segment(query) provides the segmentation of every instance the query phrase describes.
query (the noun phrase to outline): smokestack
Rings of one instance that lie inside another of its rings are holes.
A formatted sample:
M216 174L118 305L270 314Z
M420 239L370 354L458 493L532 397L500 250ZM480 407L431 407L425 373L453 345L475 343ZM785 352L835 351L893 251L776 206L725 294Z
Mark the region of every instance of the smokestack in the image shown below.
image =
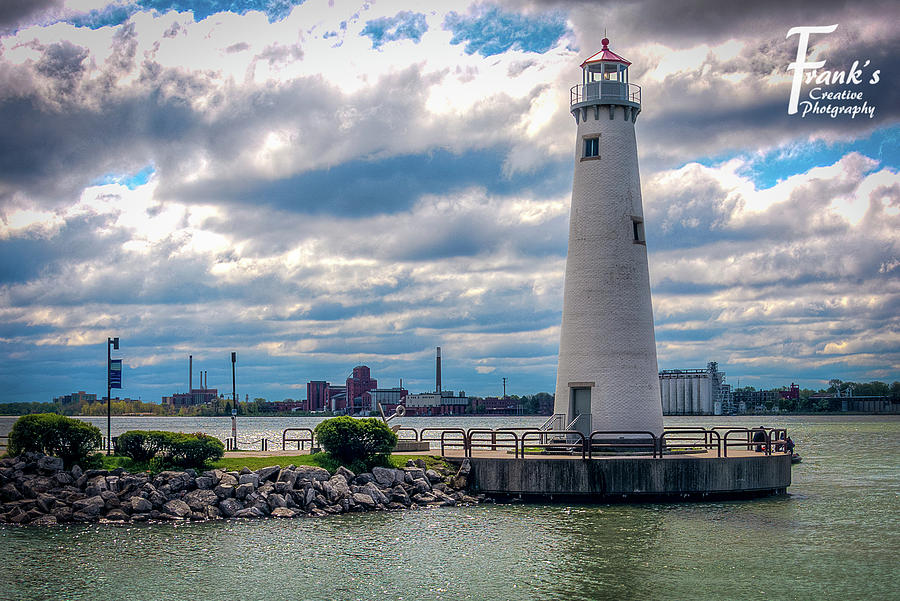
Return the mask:
M192 389L192 355L189 355L189 386L188 393L190 393Z
M442 391L441 376L441 347L436 347L436 391L439 395Z

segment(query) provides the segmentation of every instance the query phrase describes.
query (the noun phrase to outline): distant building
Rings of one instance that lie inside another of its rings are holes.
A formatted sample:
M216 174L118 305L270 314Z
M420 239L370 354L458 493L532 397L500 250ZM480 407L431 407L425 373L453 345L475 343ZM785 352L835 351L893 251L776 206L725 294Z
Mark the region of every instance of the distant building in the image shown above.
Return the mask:
M211 404L219 398L217 389L213 388L200 388L193 389L188 393L177 393L171 396L162 396L162 403L173 409L178 409L182 407L186 407Z
M390 415L394 413L398 406L405 403L409 394L409 391L401 387L386 389L375 389L370 392L373 404L372 411L374 412L378 410L378 405L381 405L386 415Z
M774 390L755 390L737 389L732 392L733 401L738 413L757 412L767 411L767 404L771 407L777 398L780 398L780 391Z
M96 402L98 400L96 394L89 394L83 391L75 392L52 399L54 403L59 403L63 405L79 404Z
M377 380L371 378L369 366L360 365L353 368L351 375L346 379L346 404L340 409L346 409L347 414L355 414L372 412L373 407L373 403L370 391L377 389Z
M309 411L325 411L328 406L328 393L329 383L326 381L311 381L307 383L307 394L306 409Z
M668 415L717 415L733 412L730 386L725 384L725 373L718 371L718 363L709 362L706 369L685 369L665 370L659 371L660 392L663 414Z
M408 415L430 416L437 415L459 415L465 413L469 405L469 400L462 391L455 395L453 391L443 391L439 393L435 392L429 393L411 394L407 396L405 405Z
M520 413L518 400L508 397L487 397L482 400L485 414L506 415L514 415Z

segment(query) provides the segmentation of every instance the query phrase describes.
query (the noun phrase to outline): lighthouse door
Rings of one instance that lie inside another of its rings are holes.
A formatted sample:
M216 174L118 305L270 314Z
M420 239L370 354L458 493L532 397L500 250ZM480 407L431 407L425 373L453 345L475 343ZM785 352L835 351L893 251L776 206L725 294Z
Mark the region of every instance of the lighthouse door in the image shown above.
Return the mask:
M568 429L574 429L579 431L586 436L589 436L591 431L591 389L588 387L573 387L571 390L569 420L569 424Z

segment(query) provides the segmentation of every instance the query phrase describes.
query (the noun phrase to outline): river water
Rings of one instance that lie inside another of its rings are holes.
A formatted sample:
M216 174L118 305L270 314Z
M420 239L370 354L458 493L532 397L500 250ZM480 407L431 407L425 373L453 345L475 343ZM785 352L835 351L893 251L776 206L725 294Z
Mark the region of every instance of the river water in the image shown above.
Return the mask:
M795 416L787 417L667 418L667 425L786 426L805 460L794 468L788 496L750 501L624 505L552 504L488 505L391 513L353 514L321 519L235 521L189 524L64 526L49 528L0 526L0 599L160 599L259 600L299 599L542 599L552 600L625 599L814 599L819 600L900 599L896 557L900 544L900 418L867 416ZM122 418L113 419L113 435L130 428L204 431L222 438L230 434L230 418ZM540 424L542 417L501 418L408 418L402 422L411 427L490 427ZM316 418L240 418L239 437L279 439L284 427L310 427ZM15 419L0 418L0 434L5 433ZM105 417L89 420L105 430Z

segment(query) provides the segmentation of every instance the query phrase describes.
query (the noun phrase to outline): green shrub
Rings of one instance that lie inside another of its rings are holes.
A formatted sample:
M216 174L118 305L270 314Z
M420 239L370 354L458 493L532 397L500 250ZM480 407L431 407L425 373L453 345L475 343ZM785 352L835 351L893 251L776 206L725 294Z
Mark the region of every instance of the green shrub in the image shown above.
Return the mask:
M188 434L178 432L158 431L128 431L119 437L117 443L117 453L142 463L157 459L155 465L168 465L182 467L202 467L208 463L221 459L224 454L224 445L218 439L202 433Z
M379 464L383 464L397 442L397 437L383 421L375 418L358 419L347 416L343 416L321 421L315 428L316 438L323 449L344 465L355 464L363 464L367 467Z
M9 436L9 454L14 456L27 452L38 452L62 458L66 467L87 461L92 452L101 447L102 439L100 429L83 421L55 414L34 414L21 417L13 426Z
M116 454L128 457L137 462L146 462L151 460L159 453L165 450L170 432L158 431L127 431L118 437L116 441Z

